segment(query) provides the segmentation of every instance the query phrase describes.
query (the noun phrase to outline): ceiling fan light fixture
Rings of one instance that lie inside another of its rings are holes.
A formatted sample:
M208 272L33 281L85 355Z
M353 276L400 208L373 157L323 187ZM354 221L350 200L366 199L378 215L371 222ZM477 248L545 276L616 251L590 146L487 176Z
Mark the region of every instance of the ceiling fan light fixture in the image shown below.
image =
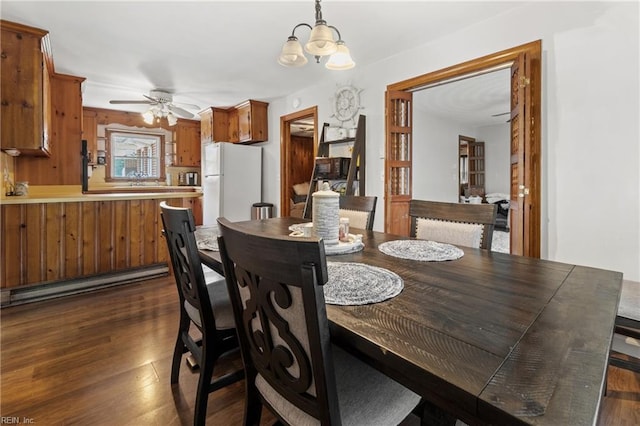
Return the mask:
M346 70L355 67L355 63L351 57L349 50L345 44L341 39L336 42L337 48L336 52L331 55L329 59L325 65L326 68L332 70Z
M306 23L297 24L288 38L282 49L277 61L283 66L294 67L299 67L305 65L308 61L303 52L314 55L318 64L322 57L339 54L336 58L330 59L326 66L327 68L335 70L346 70L354 67L355 63L351 58L349 51L342 40L339 30L335 27L330 25L322 18L322 14L320 0L315 0L315 25L312 26ZM309 38L303 50L300 43L295 35L295 31L302 26L307 27L311 30ZM334 30L338 38L334 38Z
M173 126L177 124L178 119L177 118L173 113L169 112L166 117L168 122L169 126Z
M143 119L145 123L150 125L153 124L155 117L155 115L151 108L142 114Z
M110 100L110 104L144 104L149 105L149 109L141 114L145 123L151 125L155 123L159 124L162 118L167 118L170 126L177 124L178 117L191 118L195 118L194 114L187 110L174 104L173 99L173 95L166 91L157 89L150 91L150 95L143 95L146 100ZM179 103L188 108L197 109L201 108L194 104ZM171 119L168 118L171 114Z

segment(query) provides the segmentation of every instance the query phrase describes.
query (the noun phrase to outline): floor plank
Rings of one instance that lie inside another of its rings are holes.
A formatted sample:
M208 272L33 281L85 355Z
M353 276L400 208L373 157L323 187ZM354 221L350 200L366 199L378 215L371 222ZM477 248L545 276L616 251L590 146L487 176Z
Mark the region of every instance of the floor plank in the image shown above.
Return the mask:
M172 387L169 382L171 356L178 325L178 301L173 277L166 277L53 300L0 309L0 412L1 416L28 418L41 425L191 425L198 376L182 365L179 386ZM640 375L610 366L608 381L608 393L603 402L598 426L640 425ZM241 424L245 383L241 381L209 395L207 423L213 425ZM242 364L237 356L221 361L217 374L233 371ZM262 421L264 425L274 423L274 417L265 410Z

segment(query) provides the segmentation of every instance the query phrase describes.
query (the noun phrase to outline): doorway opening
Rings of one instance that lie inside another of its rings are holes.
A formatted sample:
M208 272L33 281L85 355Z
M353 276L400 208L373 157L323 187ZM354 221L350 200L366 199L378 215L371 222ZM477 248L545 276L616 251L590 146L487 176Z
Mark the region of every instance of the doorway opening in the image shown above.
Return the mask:
M309 184L312 175L318 142L317 105L281 117L280 122L281 144L281 160L280 211L282 217L302 214L307 194L302 187ZM301 199L304 191L304 200Z
M385 187L385 231L396 234L409 235L409 221L408 210L409 202L413 197L414 180L413 158L414 148L413 129L415 125L413 93L428 87L444 84L449 81L467 79L503 68L510 68L510 111L506 118L501 110L499 114L509 121L510 164L509 169L510 237L511 253L534 257L540 257L540 159L541 143L540 139L541 69L541 41L539 40L396 83L387 86L386 101ZM405 153L401 157L396 153Z

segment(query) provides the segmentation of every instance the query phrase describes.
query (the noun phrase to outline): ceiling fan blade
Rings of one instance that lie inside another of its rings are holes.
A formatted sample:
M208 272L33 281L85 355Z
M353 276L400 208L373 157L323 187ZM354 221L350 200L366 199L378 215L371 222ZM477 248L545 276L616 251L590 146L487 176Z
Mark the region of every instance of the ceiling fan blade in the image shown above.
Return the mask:
M508 114L510 114L510 112L503 112L505 113L493 114L492 117L496 117Z
M110 100L109 103L112 104L150 104L155 103L157 102L152 102L148 100Z
M158 98L154 98L144 94L142 95L149 100L149 103L156 104L160 102Z
M195 118L195 115L188 111L182 108L169 104L168 106L169 110L182 117L191 118Z
M199 110L201 109L198 105L186 103L180 102L173 102L174 105L180 105L186 108L197 110Z

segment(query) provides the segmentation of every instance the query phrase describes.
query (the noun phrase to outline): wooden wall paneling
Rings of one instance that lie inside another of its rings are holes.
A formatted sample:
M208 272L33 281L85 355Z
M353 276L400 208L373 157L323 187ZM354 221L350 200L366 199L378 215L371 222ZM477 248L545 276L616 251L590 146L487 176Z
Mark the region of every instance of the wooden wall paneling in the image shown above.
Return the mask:
M0 285L1 288L11 287L20 284L20 263L17 258L20 260L22 227L22 205L2 205L2 224L3 234L1 240L2 270L2 281Z
M45 219L44 246L46 266L46 272L45 281L54 281L60 279L64 276L64 266L63 255L64 249L63 245L64 235L63 237L64 229L62 219L64 203L47 203L45 206Z
M81 203L76 202L72 203L63 203L64 212L63 216L64 236L64 276L61 278L73 278L82 275L82 242L81 238L82 228L82 212Z
M25 278L21 280L21 284L32 284L44 281L47 275L46 270L45 234L46 220L46 204L40 203L38 204L27 204L23 205L24 215L23 223L24 225L23 229L25 244L21 249L20 263L25 272Z
M153 224L153 231L148 231L149 234L154 236L153 241L153 254L154 262L165 262L170 263L167 252L167 245L163 235L163 227L160 215L160 203L163 201L170 201L168 200L149 200L150 204L147 210L147 214L151 223Z
M313 137L309 137L291 136L290 143L291 168L290 173L292 185L305 182L310 182L313 173L314 163L314 141ZM293 195L293 190L291 187L291 195Z
M86 202L82 204L82 251L82 268L81 275L90 275L97 274L99 270L99 264L98 259L99 254L100 240L98 215L100 202Z
M112 231L112 225L114 221L113 214L112 202L108 201L100 201L98 214L97 216L99 233L97 241L99 246L98 249L98 272L100 273L113 271L114 266L114 234Z
M154 207L153 218L154 216L155 238L154 245L156 258L156 262L161 263L170 263L170 261L167 249L167 244L162 234L163 228L162 221L160 215L160 200L156 200Z
M113 224L114 242L114 247L115 269L126 269L129 265L129 248L130 226L130 214L129 207L131 201L113 201L113 210L114 220Z
M91 113L95 114L96 120L96 125L120 124L128 126L132 126L146 128L161 128L172 131L175 127L169 126L165 119L158 123L154 123L150 125L144 122L144 120L139 112L132 112L90 107L83 107L83 114ZM198 120L191 120L178 118L178 123L185 122L193 124L199 127L200 123Z
M162 234L159 203L162 199L108 201L3 205L1 212L2 238L1 243L2 263L0 288L11 287L72 279L168 262L166 243ZM168 199L171 205L181 206L193 199L189 198Z
M143 236L145 232L146 224L142 215L143 207L143 200L130 200L129 215L128 221L129 225L129 267L137 267L143 265L144 253L144 240Z
M97 113L91 110L83 109L82 130L82 139L87 140L87 150L90 156L91 156L90 161L93 162L97 162Z
M159 212L159 204L162 200L145 200L145 206L143 212L143 221L145 225L144 232L144 245L145 249L144 254L144 264L150 264L158 262L158 242L165 242L158 237L160 231L158 226Z

